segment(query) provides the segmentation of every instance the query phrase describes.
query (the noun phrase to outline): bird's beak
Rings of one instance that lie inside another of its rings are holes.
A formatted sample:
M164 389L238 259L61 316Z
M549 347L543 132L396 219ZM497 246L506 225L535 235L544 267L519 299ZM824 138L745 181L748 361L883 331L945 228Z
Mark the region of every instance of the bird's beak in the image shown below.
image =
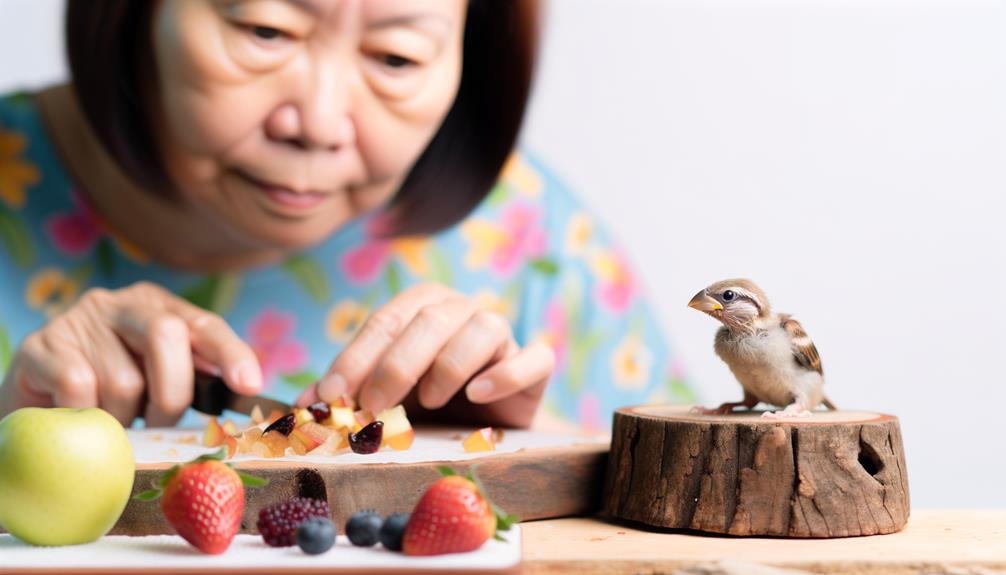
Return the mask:
M693 297L688 304L689 307L705 312L709 312L722 310L723 306L718 301L706 294L705 290L702 290Z

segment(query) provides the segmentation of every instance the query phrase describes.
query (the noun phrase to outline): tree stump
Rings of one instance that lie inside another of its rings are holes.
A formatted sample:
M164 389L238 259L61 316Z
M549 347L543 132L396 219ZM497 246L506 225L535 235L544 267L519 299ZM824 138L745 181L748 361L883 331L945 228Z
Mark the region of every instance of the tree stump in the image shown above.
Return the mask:
M744 412L723 416L692 415L686 406L641 406L620 409L615 413L612 440L604 491L604 512L610 517L636 521L659 527L689 529L730 535L823 538L895 533L905 526L910 510L908 482L900 428L896 417L868 412L822 412L805 419L767 420L758 412Z

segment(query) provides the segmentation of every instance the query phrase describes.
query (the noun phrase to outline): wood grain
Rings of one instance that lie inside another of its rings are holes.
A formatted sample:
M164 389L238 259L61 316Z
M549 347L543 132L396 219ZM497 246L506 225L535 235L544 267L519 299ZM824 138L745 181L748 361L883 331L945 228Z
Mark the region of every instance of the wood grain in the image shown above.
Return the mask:
M668 528L680 528L742 536L760 535L821 538L893 533L903 528L909 516L909 495L902 441L896 417L865 412L828 412L805 419L763 420L759 413L710 416L692 414L680 406L624 408L615 414L611 454L606 477L604 511L608 516Z
M241 523L241 533L255 533L259 509L299 495L327 500L337 525L343 526L353 512L368 508L386 514L411 510L427 486L440 477L436 467L446 464L462 474L474 468L491 499L502 508L525 519L551 518L592 513L599 508L608 448L606 444L593 443L561 448L530 449L464 461L385 464L300 465L288 462L250 461L240 463L237 468L270 480L268 488L247 490L245 511ZM122 535L168 534L173 532L160 513L158 503L131 500L111 533ZM133 494L146 490L169 465L138 465Z

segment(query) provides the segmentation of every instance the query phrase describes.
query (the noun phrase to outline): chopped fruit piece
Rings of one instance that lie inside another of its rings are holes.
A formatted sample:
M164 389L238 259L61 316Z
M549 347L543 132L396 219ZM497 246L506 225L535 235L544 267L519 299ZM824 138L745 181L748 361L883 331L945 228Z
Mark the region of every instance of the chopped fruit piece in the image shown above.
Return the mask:
M247 429L237 438L238 452L241 453L247 453L251 451L252 445L257 443L261 439L263 432L260 428L254 426Z
M307 409L312 415L315 422L322 423L330 417L332 412L331 408L327 403L319 401L309 406Z
M270 432L274 431L284 436L289 436L294 428L296 421L296 417L292 412L272 422L265 430L264 435L268 435Z
M296 408L292 411L295 417L295 425L299 425L315 420L312 414L309 410L301 408Z
M210 419L205 430L203 438L203 445L207 447L217 447L223 444L225 440L226 433L220 425L215 417Z
M493 435L493 428L487 427L475 431L464 440L463 445L465 452L478 452L495 451L495 446Z
M282 411L278 410L273 410L265 420L270 425L276 421L282 418L287 414Z
M374 418L383 422L383 435L382 446L387 446L399 451L408 450L411 446L414 439L414 431L406 415L405 408L401 405L397 405L381 412Z
M325 442L329 436L336 432L314 421L311 421L295 428L291 433L291 447L295 439L302 443L306 452L310 452Z
M329 418L324 421L325 425L335 429L347 429L350 431L356 431L362 427L358 423L354 415L352 408L346 407L334 407L331 411Z
M215 554L223 553L229 546L239 528L245 503L244 485L255 487L265 485L265 480L238 473L220 461L224 456L222 450L216 453L202 456L188 463L173 467L163 475L158 488L138 494L135 498L146 501L161 497L161 509L168 522L184 539L204 553Z
M379 421L375 421L363 427L358 433L350 433L348 438L349 444L353 452L360 454L368 454L377 452L381 445L383 433L383 422Z
M269 454L265 457L281 457L285 455L286 450L290 445L289 438L279 433L264 433L261 438L259 445L263 445L267 449Z
M292 546L296 544L296 530L304 520L310 517L330 518L328 503L324 500L296 497L291 500L264 508L260 511L257 523L258 530L266 544L273 547Z
M358 410L354 412L354 417L357 425L356 430L358 430L373 422L376 419L372 413L372 412L364 410Z
M361 511L353 514L347 523L345 528L347 537L354 546L369 547L376 545L379 541L381 528L384 522L380 515L373 511Z
M234 422L228 419L224 423L222 426L223 430L230 436L236 436L240 434L239 430Z
M494 444L500 443L503 439L504 435L504 429L496 427L498 428L493 428L492 437Z
M227 457L230 458L234 457L238 452L238 442L237 438L231 435L228 435L225 440L225 444L227 448Z
M250 414L250 417L253 424L257 425L265 421L265 418L259 405L256 404L253 408Z
M302 551L310 555L316 555L324 553L330 549L335 543L336 535L336 529L334 524L328 518L316 517L311 517L302 522L296 532L296 542Z
M309 452L311 455L332 456L348 448L348 439L341 432L333 432L323 443L313 450Z
M402 551L403 539L410 517L410 513L396 513L388 517L384 522L379 533L380 540L383 546L388 549L394 551Z
M451 470L443 467L442 472L450 474L432 484L422 496L413 511L404 535L402 546L406 555L434 555L472 551L480 547L500 529L506 530L515 519L511 516L500 516L472 479L454 475Z

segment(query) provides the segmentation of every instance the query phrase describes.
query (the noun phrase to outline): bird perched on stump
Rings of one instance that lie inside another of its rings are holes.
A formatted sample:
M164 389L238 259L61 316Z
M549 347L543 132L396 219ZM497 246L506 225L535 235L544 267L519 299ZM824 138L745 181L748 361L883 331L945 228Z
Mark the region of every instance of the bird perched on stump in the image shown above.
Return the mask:
M753 408L759 401L785 408L777 412L768 412L763 415L770 418L807 417L822 402L828 409L836 409L823 393L824 380L821 359L815 346L800 324L788 315L774 313L763 291L748 279L731 279L714 283L696 294L687 305L709 315L723 324L716 334L714 350L728 366L744 389L744 399L739 402L724 403L716 409L696 408L698 412L708 414L726 414L738 407Z

